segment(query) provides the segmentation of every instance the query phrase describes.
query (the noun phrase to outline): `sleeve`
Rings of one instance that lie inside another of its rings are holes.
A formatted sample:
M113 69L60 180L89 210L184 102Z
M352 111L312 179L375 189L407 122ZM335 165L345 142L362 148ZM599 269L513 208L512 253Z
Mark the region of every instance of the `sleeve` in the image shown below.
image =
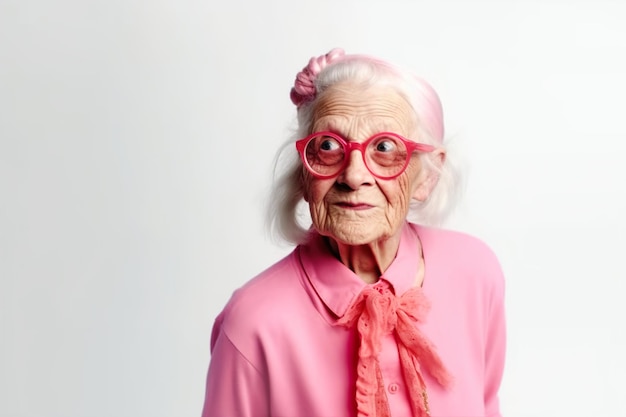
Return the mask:
M261 417L270 415L262 375L241 353L224 332L221 326L222 316L217 319L213 330L211 348L211 358L207 378L205 400L203 408L202 417Z
M485 413L486 417L501 417L498 394L504 370L505 359L506 341L505 310L505 289L504 278L498 266L498 275L491 296L490 306L488 312L488 321L486 330L485 359L485 382L484 393Z

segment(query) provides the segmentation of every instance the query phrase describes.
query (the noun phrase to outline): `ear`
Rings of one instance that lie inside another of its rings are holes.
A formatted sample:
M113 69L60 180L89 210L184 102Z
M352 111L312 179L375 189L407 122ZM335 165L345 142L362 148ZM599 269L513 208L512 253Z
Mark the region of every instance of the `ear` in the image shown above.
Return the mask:
M439 174L437 171L427 167L423 163L422 169L419 175L418 184L412 196L416 200L422 202L427 200L437 183L439 178ZM446 153L444 149L437 149L428 155L428 156L433 164L440 170L445 162Z

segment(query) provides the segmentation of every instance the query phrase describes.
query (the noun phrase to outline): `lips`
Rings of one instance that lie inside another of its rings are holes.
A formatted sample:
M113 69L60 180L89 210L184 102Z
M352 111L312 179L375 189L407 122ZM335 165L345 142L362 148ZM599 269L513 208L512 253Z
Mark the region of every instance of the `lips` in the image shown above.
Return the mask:
M339 202L335 204L340 207L345 209L358 210L364 210L372 208L373 206L367 203L359 202Z

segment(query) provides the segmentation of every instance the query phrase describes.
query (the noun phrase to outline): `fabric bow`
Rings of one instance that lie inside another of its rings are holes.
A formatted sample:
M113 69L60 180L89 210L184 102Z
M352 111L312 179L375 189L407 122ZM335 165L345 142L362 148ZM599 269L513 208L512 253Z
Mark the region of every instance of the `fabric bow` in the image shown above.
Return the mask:
M424 320L430 308L430 304L420 288L414 287L398 297L391 291L389 282L382 280L374 286L366 287L336 324L350 328L356 324L360 339L358 356L356 390L357 413L359 417L391 417L378 358L382 347L382 336L394 332L398 341L398 349L403 375L407 385L413 414L418 417L429 416L429 409L425 383L421 371L422 366L442 387L447 387L451 382L451 377L436 352L433 344L420 331L414 322L420 322Z

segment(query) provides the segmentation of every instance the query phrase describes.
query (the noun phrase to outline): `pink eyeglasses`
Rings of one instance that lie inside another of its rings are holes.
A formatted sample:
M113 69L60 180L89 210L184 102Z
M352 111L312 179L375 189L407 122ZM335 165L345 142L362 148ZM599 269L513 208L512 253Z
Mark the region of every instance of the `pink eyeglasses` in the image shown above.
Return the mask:
M314 177L321 179L327 179L337 176L347 165L349 160L348 155L355 150L361 151L364 163L371 174L380 179L387 180L395 178L404 172L408 165L413 152L431 152L436 148L430 145L414 142L394 133L386 132L377 133L362 143L346 140L338 134L326 131L314 133L296 142L296 147L304 164Z

